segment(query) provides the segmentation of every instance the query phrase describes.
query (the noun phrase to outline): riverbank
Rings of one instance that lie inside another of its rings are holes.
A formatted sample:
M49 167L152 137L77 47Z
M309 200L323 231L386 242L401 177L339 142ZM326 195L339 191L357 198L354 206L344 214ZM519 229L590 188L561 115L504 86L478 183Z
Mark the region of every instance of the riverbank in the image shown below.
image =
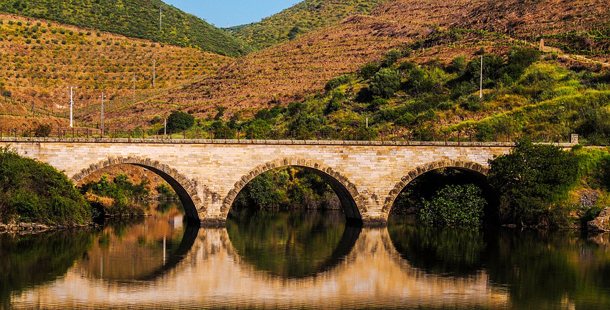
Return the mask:
M81 229L89 227L98 227L99 225L95 223L91 222L91 223L82 224L64 225L48 225L36 223L16 223L4 224L0 223L0 234L6 233L23 234L31 234L49 232L65 230L77 229Z

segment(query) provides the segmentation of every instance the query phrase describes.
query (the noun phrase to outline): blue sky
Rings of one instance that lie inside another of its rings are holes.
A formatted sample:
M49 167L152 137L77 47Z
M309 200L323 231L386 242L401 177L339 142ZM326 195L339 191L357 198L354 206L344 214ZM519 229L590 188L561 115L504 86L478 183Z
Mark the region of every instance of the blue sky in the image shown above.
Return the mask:
M186 12L197 16L218 27L227 27L250 23L259 21L263 18L272 15L292 6L303 0L164 0L165 3L170 4Z

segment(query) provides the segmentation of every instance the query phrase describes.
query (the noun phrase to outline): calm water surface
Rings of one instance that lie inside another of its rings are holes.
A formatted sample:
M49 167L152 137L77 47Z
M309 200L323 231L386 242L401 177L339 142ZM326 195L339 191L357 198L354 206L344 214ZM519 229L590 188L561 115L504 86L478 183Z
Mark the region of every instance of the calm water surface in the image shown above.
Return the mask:
M582 236L578 233L568 233L509 230L462 230L451 228L438 229L421 227L393 220L388 228L370 229L346 225L342 213L297 212L239 213L228 220L226 229L197 228L186 225L179 207L163 205L152 216L135 222L115 222L97 230L22 236L0 235L0 308L11 309L40 308L47 309L90 308L344 308L575 309L610 309L610 244L608 235Z

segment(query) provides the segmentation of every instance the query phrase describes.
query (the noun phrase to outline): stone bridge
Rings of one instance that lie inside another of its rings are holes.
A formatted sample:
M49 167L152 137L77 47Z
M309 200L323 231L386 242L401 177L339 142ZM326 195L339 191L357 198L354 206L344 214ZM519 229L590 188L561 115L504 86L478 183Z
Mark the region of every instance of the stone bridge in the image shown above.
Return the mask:
M93 172L106 167L119 164L131 164L143 167L157 173L171 185L180 197L188 217L204 224L224 223L235 198L248 182L266 171L287 166L297 166L311 170L326 180L340 199L347 218L369 224L385 224L395 199L410 181L422 174L440 168L457 168L486 176L488 169L488 161L495 156L508 153L515 144L502 143L412 142L372 141L221 140L92 139L11 138L0 139L0 147L9 145L21 155L47 163L66 174L73 182L77 183Z

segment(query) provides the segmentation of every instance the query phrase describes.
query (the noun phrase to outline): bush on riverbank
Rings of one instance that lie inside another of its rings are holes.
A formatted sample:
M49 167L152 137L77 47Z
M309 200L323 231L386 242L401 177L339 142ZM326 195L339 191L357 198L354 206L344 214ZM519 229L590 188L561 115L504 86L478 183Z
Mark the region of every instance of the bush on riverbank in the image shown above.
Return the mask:
M489 183L500 193L500 202L499 211L500 219L503 223L533 225L540 225L550 227L568 226L568 209L560 207L560 203L567 199L569 191L574 188L582 177L583 172L579 166L580 159L572 152L563 151L558 146L534 144L527 139L518 143L516 148L509 154L500 156L490 161Z
M0 222L34 222L52 225L63 225L82 224L90 221L91 217L90 207L82 196L66 176L47 164L38 162L34 160L21 157L7 147L0 148Z

